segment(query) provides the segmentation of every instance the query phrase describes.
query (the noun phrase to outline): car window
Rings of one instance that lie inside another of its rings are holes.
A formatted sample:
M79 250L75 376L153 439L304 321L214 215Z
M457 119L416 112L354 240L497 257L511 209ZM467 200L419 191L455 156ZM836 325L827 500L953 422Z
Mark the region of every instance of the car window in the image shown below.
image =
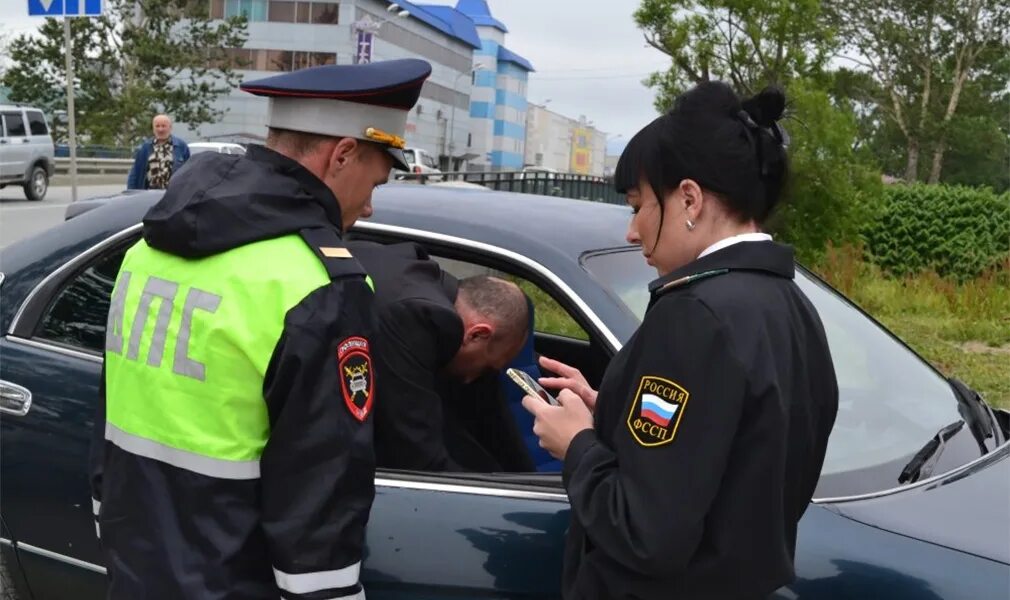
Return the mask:
M44 136L49 134L48 128L42 113L38 111L26 111L27 118L28 118L31 135L36 136Z
M458 278L462 278L479 275L486 275L504 278L517 284L531 300L534 306L534 331L581 340L589 340L589 335L551 295L532 282L522 278L480 265L459 260L435 256L434 258L444 270Z
M815 306L825 327L839 386L839 410L829 443L817 491L818 498L858 494L898 487L897 476L911 457L943 427L958 420L957 401L947 381L918 356L831 288L798 269L795 281ZM657 275L636 249L585 256L583 266L641 321L649 299L647 285ZM980 454L973 439L959 434L944 452L935 473L966 463Z
M110 300L118 271L128 247L120 247L99 257L72 278L54 297L39 323L35 337L77 349L101 353L104 349L106 323Z
M25 124L22 115L16 112L6 112L2 114L5 125L6 133L7 137L22 137L26 136Z
M415 152L412 150L404 150L403 152L406 162L410 165L416 164Z
M431 168L437 168L437 164L435 160L431 156L426 154L425 156L424 154L424 161L427 166Z

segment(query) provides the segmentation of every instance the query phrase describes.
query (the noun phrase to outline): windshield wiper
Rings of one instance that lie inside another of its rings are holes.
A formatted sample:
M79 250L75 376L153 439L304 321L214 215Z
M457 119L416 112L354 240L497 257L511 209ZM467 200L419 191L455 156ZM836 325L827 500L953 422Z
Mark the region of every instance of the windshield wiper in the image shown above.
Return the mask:
M903 469L898 479L899 484L913 483L931 474L939 458L946 446L946 442L963 428L965 421L961 420L944 427L920 449Z
M948 380L958 400L958 411L965 423L967 423L978 445L982 455L988 454L989 450L986 446L985 441L991 438L995 438L995 434L999 429L999 425L991 409L978 393L957 379L952 378Z

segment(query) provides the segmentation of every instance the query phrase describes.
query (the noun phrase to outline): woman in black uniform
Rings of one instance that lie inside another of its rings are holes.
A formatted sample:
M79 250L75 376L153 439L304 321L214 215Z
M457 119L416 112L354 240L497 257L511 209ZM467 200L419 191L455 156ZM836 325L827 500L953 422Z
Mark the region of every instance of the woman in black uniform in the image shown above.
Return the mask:
M786 102L782 92L770 89L742 102L726 84L706 81L679 97L673 109L644 128L630 141L617 166L614 180L634 212L627 235L661 276L650 284L651 300L642 325L610 364L597 395L576 369L545 358L542 366L561 376L541 380L546 387L562 388L559 408L528 396L523 403L536 417L535 430L545 448L564 462L563 478L573 510L562 579L565 598L708 599L763 598L792 580L797 524L813 494L837 409L837 386L823 326L813 306L794 283L793 249L774 242L760 228L779 200L787 174L786 135L778 124Z

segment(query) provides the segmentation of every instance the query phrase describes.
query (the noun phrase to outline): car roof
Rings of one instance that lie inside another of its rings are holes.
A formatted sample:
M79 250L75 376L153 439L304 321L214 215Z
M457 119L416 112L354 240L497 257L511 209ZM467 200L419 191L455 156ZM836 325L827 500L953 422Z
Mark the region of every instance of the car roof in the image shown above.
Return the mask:
M22 109L43 112L42 109L32 106L20 104L0 104L0 110L18 110Z

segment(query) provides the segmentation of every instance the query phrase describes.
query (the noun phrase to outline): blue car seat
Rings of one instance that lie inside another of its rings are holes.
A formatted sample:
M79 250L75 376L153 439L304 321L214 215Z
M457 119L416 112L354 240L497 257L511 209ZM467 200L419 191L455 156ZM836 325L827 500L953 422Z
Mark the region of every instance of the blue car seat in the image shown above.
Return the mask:
M523 441L536 467L538 472L561 472L562 463L550 456L548 452L539 446L539 440L533 432L534 417L522 406L521 401L525 394L508 376L505 372L501 373L501 381L508 407L512 414ZM515 368L525 372L536 380L541 374L537 361L537 357L534 348L534 307L532 301L527 297L527 302L529 313L529 329L527 338L523 347L507 368Z

